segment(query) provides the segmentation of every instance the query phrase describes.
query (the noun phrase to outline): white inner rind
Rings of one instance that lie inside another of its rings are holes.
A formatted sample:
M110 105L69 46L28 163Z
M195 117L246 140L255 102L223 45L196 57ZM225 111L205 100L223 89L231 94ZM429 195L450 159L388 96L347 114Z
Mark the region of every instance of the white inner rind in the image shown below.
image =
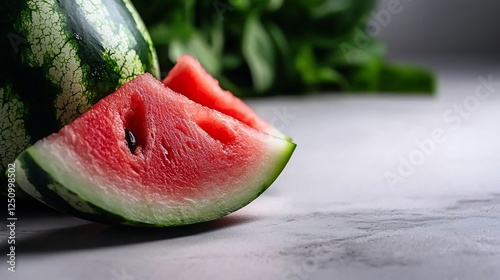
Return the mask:
M248 171L243 176L228 179L225 186L207 179L206 184L195 197L185 197L181 199L177 197L169 197L149 190L158 186L147 186L138 178L129 179L115 175L106 170L100 170L97 162L93 167L83 164L78 152L66 145L57 137L50 137L38 142L27 150L37 164L49 174L60 184L76 194L82 199L116 215L122 216L125 220L158 225L166 225L187 224L214 219L240 208L249 203L268 187L280 173L290 157L296 144L262 133L256 132L252 141L262 141L261 150L253 152L263 155L261 159L255 166L235 166L231 168L243 168Z

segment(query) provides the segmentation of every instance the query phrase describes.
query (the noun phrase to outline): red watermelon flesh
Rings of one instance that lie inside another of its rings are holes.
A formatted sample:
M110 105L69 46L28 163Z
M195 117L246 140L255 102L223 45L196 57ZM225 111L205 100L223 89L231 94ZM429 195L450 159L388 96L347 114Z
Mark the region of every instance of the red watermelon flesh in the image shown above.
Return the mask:
M291 139L260 117L247 105L241 100L228 91L224 90L220 87L219 82L208 73L194 57L187 55L183 55L178 58L176 65L170 71L167 76L163 81L164 85L170 88L174 91L184 95L195 102L233 117L238 120L256 129L277 137L290 140Z
M295 147L291 142L271 136L246 125L231 117L195 103L165 87L149 74L143 74L99 102L81 116L58 132L38 142L20 155L16 161L18 182L23 189L46 204L79 217L102 222L163 226L187 224L215 219L243 207L263 192L278 176L288 161Z

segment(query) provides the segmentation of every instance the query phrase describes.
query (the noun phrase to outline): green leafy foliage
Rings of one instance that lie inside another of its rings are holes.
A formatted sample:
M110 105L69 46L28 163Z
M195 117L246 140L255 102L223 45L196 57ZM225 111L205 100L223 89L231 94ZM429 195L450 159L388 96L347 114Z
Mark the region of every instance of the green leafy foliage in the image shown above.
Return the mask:
M179 55L189 54L197 58L206 69L221 82L221 86L240 96L262 96L280 94L298 94L322 91L367 92L399 92L430 93L434 91L435 83L433 74L423 68L407 65L394 65L384 61L385 47L377 38L369 36L365 28L370 13L374 8L376 0L211 0L207 1L185 0L132 0L149 29L157 50L161 66L165 72L171 68Z

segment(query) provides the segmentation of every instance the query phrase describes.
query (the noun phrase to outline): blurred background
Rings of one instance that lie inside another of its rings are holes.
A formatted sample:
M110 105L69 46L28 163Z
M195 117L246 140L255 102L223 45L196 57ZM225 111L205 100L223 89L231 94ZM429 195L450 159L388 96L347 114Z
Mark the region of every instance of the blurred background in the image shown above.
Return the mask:
M149 29L156 45L163 71L167 72L181 53L188 53L198 58L207 70L219 80L223 87L240 96L258 96L304 94L318 92L365 92L420 93L429 94L435 92L435 72L429 70L446 60L459 55L466 58L497 56L500 40L495 34L496 22L495 14L500 8L500 3L490 0L479 3L465 0L422 1L402 0L315 0L311 1L255 0L225 0L203 1L157 0L151 1L133 0Z
M401 0L320 0L314 1L244 0L185 1L175 0L133 0L151 33L159 54L162 68L166 73L181 53L188 53L198 58L207 70L218 79L224 87L241 96L254 96L299 94L322 91L365 92L392 92L431 93L435 91L434 76L424 68L416 67L415 63L433 67L433 58L443 59L455 56L479 57L496 56L500 45L500 39L495 35L496 19L495 13L500 9L500 3L490 0L479 3L463 0L423 1ZM413 62L412 66L391 63L387 61Z
M253 0L223 0L203 1L157 0L151 1L133 0L150 31L159 56L161 67L165 73L170 69L178 56L187 53L196 57L208 71L220 81L223 87L240 96L298 95L321 92L387 92L432 94L435 90L435 78L431 70L414 64L393 63L387 60L388 52L395 57L399 55L415 54L415 49L426 53L430 46L422 42L418 45L414 44L413 31L425 32L428 28L420 27L423 15L418 13L418 8L410 9L409 5L417 5L409 0L378 1L372 0L317 0L313 1ZM428 24L441 22L441 15L437 12ZM434 5L428 0L428 5Z
M391 23L381 30L380 35L381 40L385 42L388 48L388 56L392 58L440 56L450 57L455 56L469 56L499 58L500 40L498 33L498 18L497 14L500 9L500 2L492 0L477 1L457 0L443 0L439 1L425 0L414 1L410 0L401 0L403 11L398 15L393 17ZM378 10L386 8L391 0L379 0L377 6Z

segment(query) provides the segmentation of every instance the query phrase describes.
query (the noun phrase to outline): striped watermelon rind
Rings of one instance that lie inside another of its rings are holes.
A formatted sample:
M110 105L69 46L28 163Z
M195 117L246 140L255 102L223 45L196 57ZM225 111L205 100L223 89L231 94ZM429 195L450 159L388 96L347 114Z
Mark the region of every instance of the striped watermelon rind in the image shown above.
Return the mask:
M158 78L160 73L155 49L144 24L129 0L2 0L0 5L0 92L0 179L4 181L4 172L7 165L12 162L19 153L38 140L56 131L73 120L101 99L135 77L145 72L149 72Z
M108 224L116 224L138 226L164 227L179 226L213 220L233 212L243 207L261 195L277 178L288 162L295 149L296 144L288 141L281 141L282 145L280 149L281 156L277 159L273 168L269 169L268 174L260 174L267 179L260 187L254 189L238 200L231 200L231 207L225 209L221 213L220 209L206 209L197 216L183 217L176 217L167 221L159 222L143 222L124 215L119 215L101 207L92 202L93 198L89 197L85 198L60 183L62 176L60 170L54 173L53 167L48 162L58 159L52 158L50 153L46 153L35 144L22 153L15 161L17 182L26 192L38 200L62 212L87 220ZM218 204L213 203L214 207Z

